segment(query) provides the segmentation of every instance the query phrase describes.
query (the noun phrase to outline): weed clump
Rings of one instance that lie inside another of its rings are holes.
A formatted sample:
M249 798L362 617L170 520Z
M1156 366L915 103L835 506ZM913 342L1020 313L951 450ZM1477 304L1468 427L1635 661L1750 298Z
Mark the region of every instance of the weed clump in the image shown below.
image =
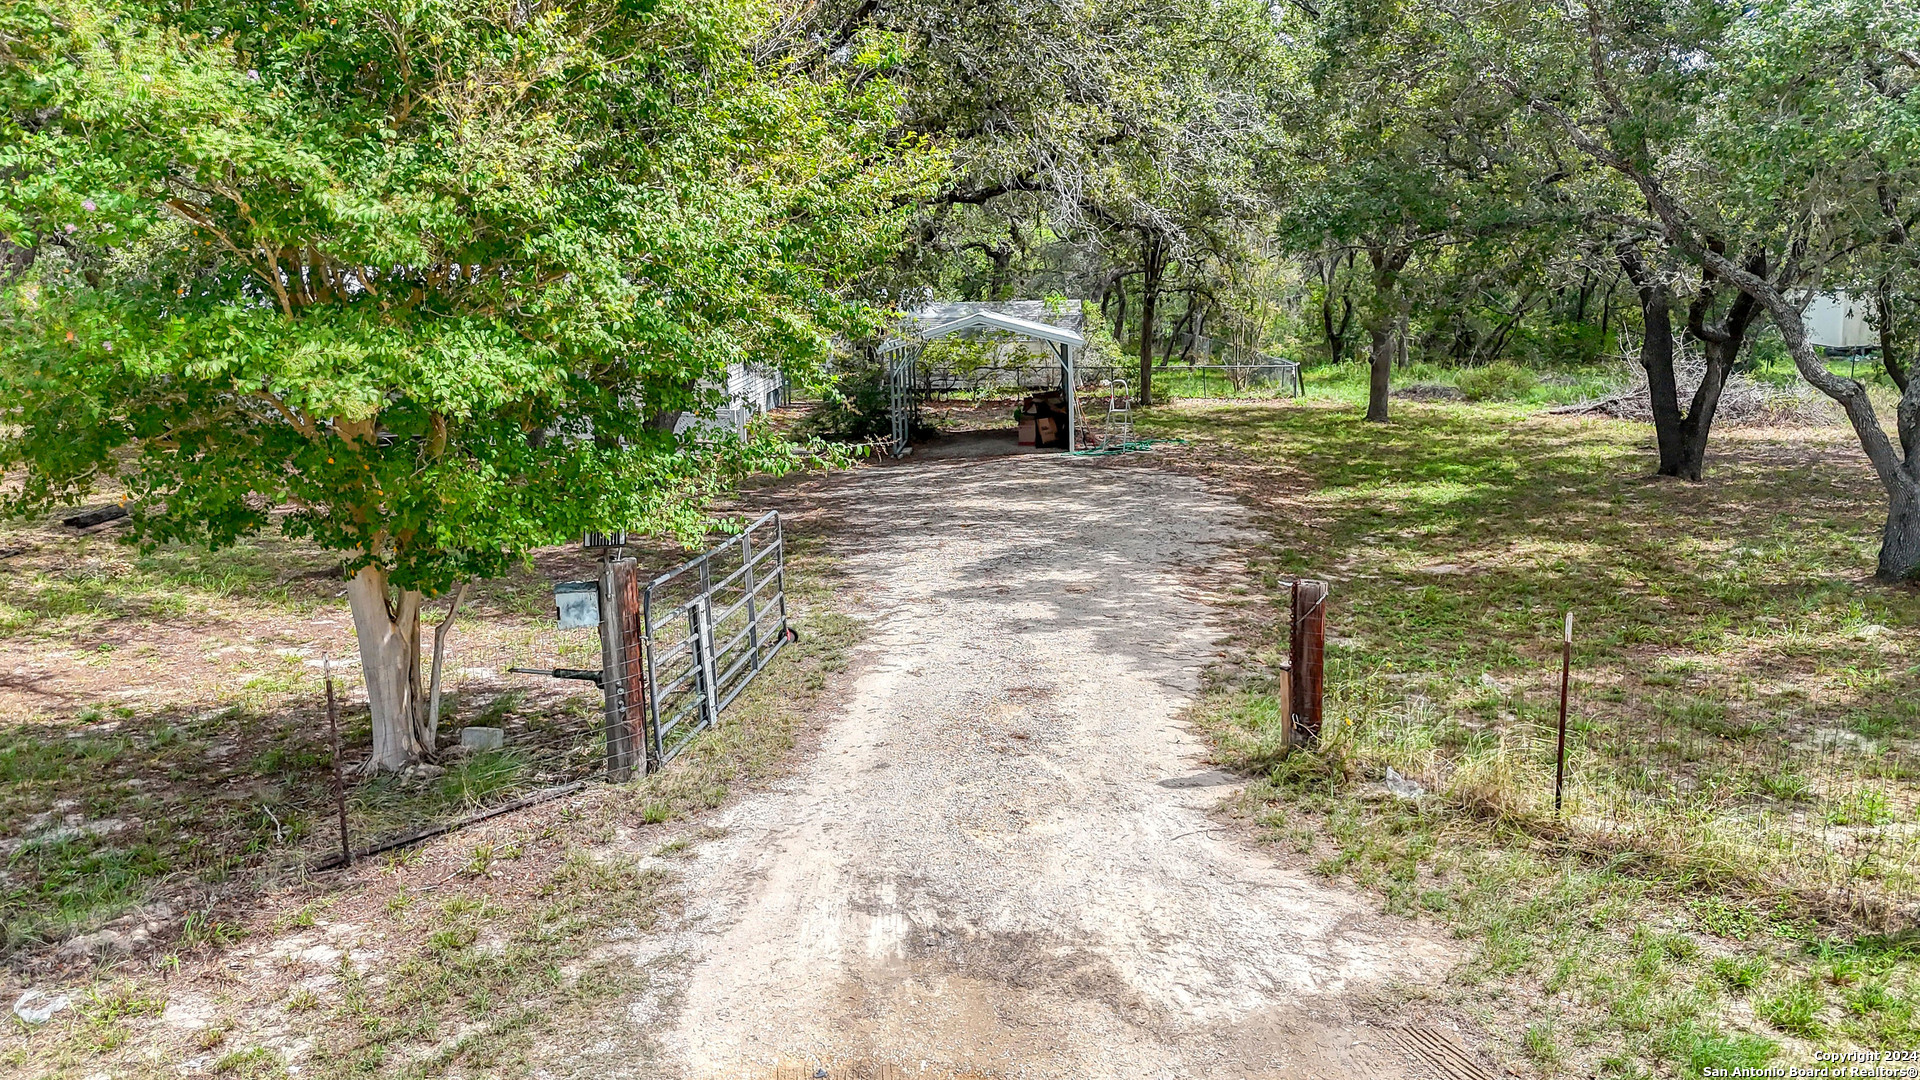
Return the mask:
M1509 361L1500 361L1481 367L1465 369L1457 377L1455 383L1464 398L1471 402L1520 400L1526 398L1538 384L1537 376L1528 369Z

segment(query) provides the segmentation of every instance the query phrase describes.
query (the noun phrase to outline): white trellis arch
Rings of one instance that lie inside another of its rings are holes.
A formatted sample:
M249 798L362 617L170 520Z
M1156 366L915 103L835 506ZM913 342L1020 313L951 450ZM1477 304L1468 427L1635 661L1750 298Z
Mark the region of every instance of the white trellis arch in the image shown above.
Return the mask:
M910 335L890 340L878 350L887 367L892 427L892 453L898 458L906 453L913 409L914 371L926 342L960 333L1000 332L1046 343L1058 357L1067 412L1066 445L1070 451L1076 447L1078 421L1076 363L1087 341L1083 335L1070 329L991 310L979 310L915 329Z

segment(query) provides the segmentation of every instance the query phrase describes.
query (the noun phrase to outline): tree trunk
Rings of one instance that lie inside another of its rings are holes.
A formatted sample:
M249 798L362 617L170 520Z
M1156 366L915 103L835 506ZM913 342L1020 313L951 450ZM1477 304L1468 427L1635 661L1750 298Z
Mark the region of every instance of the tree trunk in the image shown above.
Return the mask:
M1389 422L1389 397L1393 362L1396 350L1394 345L1391 320L1378 320L1370 329L1370 380L1368 409L1365 418L1368 422Z
M467 582L462 582L456 589L451 598L446 616L435 629L428 687L428 701L425 746L430 752L436 748L439 727L442 683L441 676L445 652L445 642L468 586Z
M1882 364L1890 378L1903 394L1908 388L1909 374L1899 354L1898 330L1895 324L1896 311L1892 295L1890 277L1883 275L1876 290L1876 318Z
M1661 473L1699 482L1703 477L1705 452L1712 424L1728 377L1734 368L1756 309L1754 302L1743 293L1737 297L1727 317L1710 338L1703 336L1705 371L1679 433L1679 458L1672 473L1667 471L1668 462L1663 461Z
M1691 409L1679 426L1676 452L1671 461L1663 457L1658 474L1693 481L1703 480L1705 452L1711 427L1725 384L1725 371L1709 359L1703 380L1695 395Z
M1920 582L1920 485L1908 485L1904 492L1895 494L1890 503L1888 519L1883 534L1883 544L1878 561L1878 575L1881 580L1891 582Z
M1389 397L1393 365L1398 351L1395 332L1405 314L1401 309L1396 288L1398 276L1411 257L1411 248L1390 249L1383 246L1369 247L1369 257L1372 265L1373 307L1367 324L1370 340L1370 380L1368 408L1365 419L1374 422L1389 421Z
M1170 363L1172 352L1178 339L1184 334L1190 333L1191 317L1195 309L1190 297L1187 307L1171 332L1163 347L1159 365L1164 370ZM1183 352L1183 356L1191 350L1190 344Z
M1321 309L1323 335L1327 343L1331 362L1336 365L1344 361L1346 339L1353 312L1352 300L1348 297L1342 297L1342 314L1337 326L1333 319L1331 301L1328 294L1323 293Z
M1714 303L1710 278L1689 308L1688 330L1702 345L1704 356L1703 378L1680 425L1678 460L1662 462L1661 473L1693 481L1702 480L1706 445L1726 381L1736 365L1748 331L1760 311L1757 302L1743 291L1735 294L1718 326L1708 326L1704 318ZM1763 254L1748 260L1747 270L1764 279L1768 263Z
M1155 322L1157 302L1157 290L1149 284L1143 294L1141 302L1141 324L1138 354L1139 370L1138 376L1139 386L1137 397L1141 406L1150 406L1152 401L1153 353L1153 327Z
M1644 320L1639 362L1647 374L1659 461L1657 475L1680 476L1687 456L1682 430L1683 420L1678 401L1674 367L1674 341L1671 317L1671 294L1665 283L1656 279L1641 260L1638 250L1623 244L1619 250L1621 264L1638 294Z
M1659 461L1658 474L1675 476L1685 455L1682 437L1682 417L1678 401L1674 362L1674 338L1671 322L1671 297L1665 285L1642 291L1643 331L1641 346L1641 365L1648 375L1651 410L1653 415Z
M1138 403L1143 406L1152 405L1153 345L1158 299L1165 268L1165 243L1159 233L1148 231L1143 238L1144 267L1140 322Z
M988 283L988 301L1000 301L1006 299L1011 290L1011 279L1010 268L1013 251L1010 247L994 247L986 249L993 268Z
M364 567L349 581L347 590L354 621L371 716L373 751L364 768L370 772L394 771L424 760L432 748L426 744L426 703L421 692L420 617L422 593L402 589L397 604L392 601L385 571L375 566Z

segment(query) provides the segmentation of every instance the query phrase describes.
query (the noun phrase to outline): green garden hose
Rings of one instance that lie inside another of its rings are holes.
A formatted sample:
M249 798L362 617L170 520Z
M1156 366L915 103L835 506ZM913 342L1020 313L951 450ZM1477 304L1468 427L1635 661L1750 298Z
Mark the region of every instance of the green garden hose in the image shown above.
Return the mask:
M1187 445L1188 439L1134 439L1088 450L1078 450L1069 452L1071 456L1109 456L1117 454L1148 451L1156 444L1170 444Z

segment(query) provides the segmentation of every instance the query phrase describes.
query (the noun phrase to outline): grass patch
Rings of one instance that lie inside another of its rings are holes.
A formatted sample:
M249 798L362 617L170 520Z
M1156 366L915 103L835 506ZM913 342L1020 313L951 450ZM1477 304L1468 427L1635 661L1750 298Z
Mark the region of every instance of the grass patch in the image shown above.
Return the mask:
M1778 1030L1786 1033L1809 1038L1819 1037L1823 1030L1820 1015L1823 1002L1822 997L1813 987L1804 984L1784 988L1773 994L1755 1001L1754 1008L1756 1015Z
M1535 981L1577 1003L1555 1028L1560 1070L1600 1072L1608 1060L1677 1073L1805 1053L1808 1046L1859 1047L1867 1032L1899 1026L1919 982L1905 954L1877 956L1872 976L1846 974L1866 940L1897 930L1920 897L1920 745L1909 715L1920 696L1920 644L1907 629L1920 624L1920 593L1869 582L1884 505L1845 431L1818 436L1750 429L1717 433L1704 485L1652 480L1651 433L1637 424L1539 416L1502 404L1397 402L1393 425L1363 424L1342 390L1300 403L1174 405L1143 414L1142 433L1193 440L1168 460L1234 487L1271 523L1272 540L1255 569L1280 604L1293 576L1330 579L1326 734L1318 750L1281 756L1279 705L1264 674L1286 656L1285 624L1252 627L1234 674L1212 688L1200 714L1222 762L1254 775L1245 809L1326 872L1380 892L1389 911L1437 914L1475 944L1462 986ZM1577 613L1566 811L1552 809L1559 627L1564 611ZM1385 797L1377 782L1390 767L1430 792L1413 802ZM1537 1015L1507 1029L1514 1052L1539 1058Z
M1715 1070L1752 1069L1764 1068L1777 1054L1777 1045L1769 1039L1751 1034L1733 1034L1717 1028L1686 1022L1666 1033L1659 1042L1660 1055L1686 1075L1695 1076L1715 1075Z
M1533 369L1507 362L1478 366L1449 366L1425 361L1396 366L1392 387L1451 387L1469 400L1534 406L1572 403L1602 396L1620 387L1627 375L1619 365L1577 365L1561 368L1543 377ZM1248 382L1217 370L1193 369L1178 361L1154 372L1154 397L1160 401L1275 400L1289 397L1287 389L1274 385ZM1369 370L1365 363L1309 366L1303 373L1308 399L1345 403L1365 403L1369 388Z
M1461 370L1456 374L1454 382L1466 400L1476 402L1526 400L1538 385L1538 377L1529 369L1513 363L1503 361L1480 367Z

